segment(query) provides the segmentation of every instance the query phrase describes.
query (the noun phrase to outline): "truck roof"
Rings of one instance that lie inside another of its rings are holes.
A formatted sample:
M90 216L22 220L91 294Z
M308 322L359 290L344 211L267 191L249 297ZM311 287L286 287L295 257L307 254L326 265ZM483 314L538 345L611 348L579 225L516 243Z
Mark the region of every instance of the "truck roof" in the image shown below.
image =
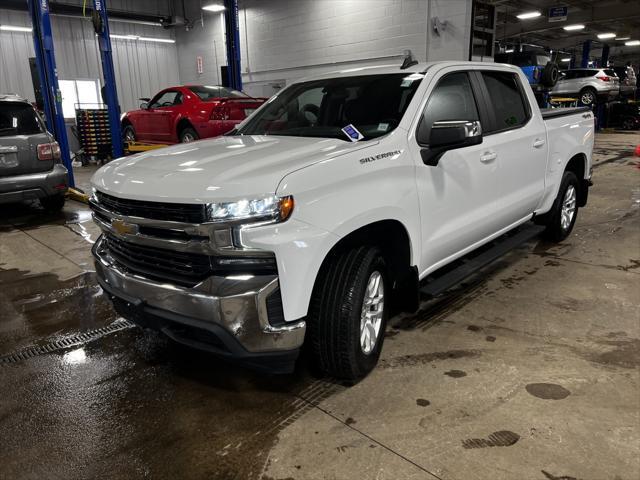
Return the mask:
M400 73L407 73L407 74L424 72L433 66L447 67L451 66L470 67L468 66L494 67L498 66L513 71L518 71L519 69L513 65L490 62L452 61L439 61L435 62L420 62L412 66L405 69L400 68L401 63L366 66L350 68L342 70L337 70L302 78L295 81L295 83L306 81L310 81L328 78L369 75Z

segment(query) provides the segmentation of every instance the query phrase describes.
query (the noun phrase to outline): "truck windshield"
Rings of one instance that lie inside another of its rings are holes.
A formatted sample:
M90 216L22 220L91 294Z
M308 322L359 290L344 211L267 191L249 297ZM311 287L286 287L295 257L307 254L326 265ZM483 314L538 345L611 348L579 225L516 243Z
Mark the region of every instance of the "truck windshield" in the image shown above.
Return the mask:
M40 122L32 106L26 103L18 102L0 102L0 136L25 135L41 133L42 129Z
M397 127L424 75L419 73L390 74L344 77L317 80L292 85L273 98L236 133L242 135L267 135L338 138L350 141L342 129L351 124L363 135L365 140L385 135Z

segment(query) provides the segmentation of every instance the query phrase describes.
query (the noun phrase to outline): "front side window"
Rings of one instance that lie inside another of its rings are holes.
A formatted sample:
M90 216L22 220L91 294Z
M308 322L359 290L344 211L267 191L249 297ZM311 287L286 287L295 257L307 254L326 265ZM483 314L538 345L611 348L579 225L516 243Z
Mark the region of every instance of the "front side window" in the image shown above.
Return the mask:
M41 133L43 129L39 119L33 107L28 104L20 102L0 102L0 137L4 136L25 135Z
M150 105L150 108L154 108L169 107L180 104L182 96L180 92L176 91L168 91L160 94L153 99Z
M417 73L396 73L323 79L296 84L292 85L270 100L238 133L242 135L270 135L337 138L348 141L348 138L341 129L351 124L363 134L365 140L385 135L397 127L424 75Z
M447 75L440 80L430 96L419 125L419 138L429 138L431 129L434 122L445 121L477 121L479 118L478 112L468 74L464 72L458 72Z
M512 73L493 71L484 71L482 75L489 94L490 102L494 112L496 125L490 130L484 130L488 133L492 131L499 131L518 127L524 125L527 121L529 117L529 113L525 103L525 99L519 85L516 75Z

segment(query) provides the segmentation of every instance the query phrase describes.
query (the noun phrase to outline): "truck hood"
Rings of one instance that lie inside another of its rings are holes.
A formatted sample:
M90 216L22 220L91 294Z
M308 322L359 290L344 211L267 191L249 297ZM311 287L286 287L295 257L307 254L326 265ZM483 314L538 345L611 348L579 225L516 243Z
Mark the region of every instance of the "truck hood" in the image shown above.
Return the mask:
M375 145L377 142L362 142L352 143L337 139L275 136L229 136L176 145L112 161L97 171L91 179L92 186L101 191L124 198L181 203L197 203L215 201L223 201L275 193L280 180L287 174L310 165Z

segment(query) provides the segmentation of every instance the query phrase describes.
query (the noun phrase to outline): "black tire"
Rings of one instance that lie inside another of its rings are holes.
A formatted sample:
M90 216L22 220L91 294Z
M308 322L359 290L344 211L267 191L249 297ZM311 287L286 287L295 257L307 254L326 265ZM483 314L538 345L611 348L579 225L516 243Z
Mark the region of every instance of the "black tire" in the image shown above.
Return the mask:
M186 143L200 139L197 133L194 128L188 127L184 127L180 132L179 137L180 143Z
M64 206L66 200L64 195L59 194L48 197L41 198L40 201L41 206L48 212L57 212L61 210Z
M557 65L552 62L548 62L545 66L542 72L541 77L541 83L547 87L551 87L555 86L558 80L559 76L559 70Z
M597 93L595 89L590 87L588 87L581 90L579 94L579 103L585 106L591 106L595 104L597 100Z
M361 246L332 256L319 274L310 305L310 313L307 318L309 339L313 357L312 361L322 373L353 383L367 375L376 365L382 348L389 308L389 295L391 290L384 259L379 249L375 247ZM383 289L382 319L375 345L367 355L361 346L360 331L361 314L367 285L374 272L380 272Z
M569 236L575 224L578 214L578 203L579 187L578 180L575 174L570 171L566 171L563 175L560 187L558 194L550 211L546 214L536 219L537 223L542 224L546 226L543 236L548 240L554 242L561 242ZM563 206L569 187L573 187L575 193L574 214L567 226L562 220Z
M125 125L122 131L123 141L126 142L135 142L137 138L136 135L135 130L132 125Z

